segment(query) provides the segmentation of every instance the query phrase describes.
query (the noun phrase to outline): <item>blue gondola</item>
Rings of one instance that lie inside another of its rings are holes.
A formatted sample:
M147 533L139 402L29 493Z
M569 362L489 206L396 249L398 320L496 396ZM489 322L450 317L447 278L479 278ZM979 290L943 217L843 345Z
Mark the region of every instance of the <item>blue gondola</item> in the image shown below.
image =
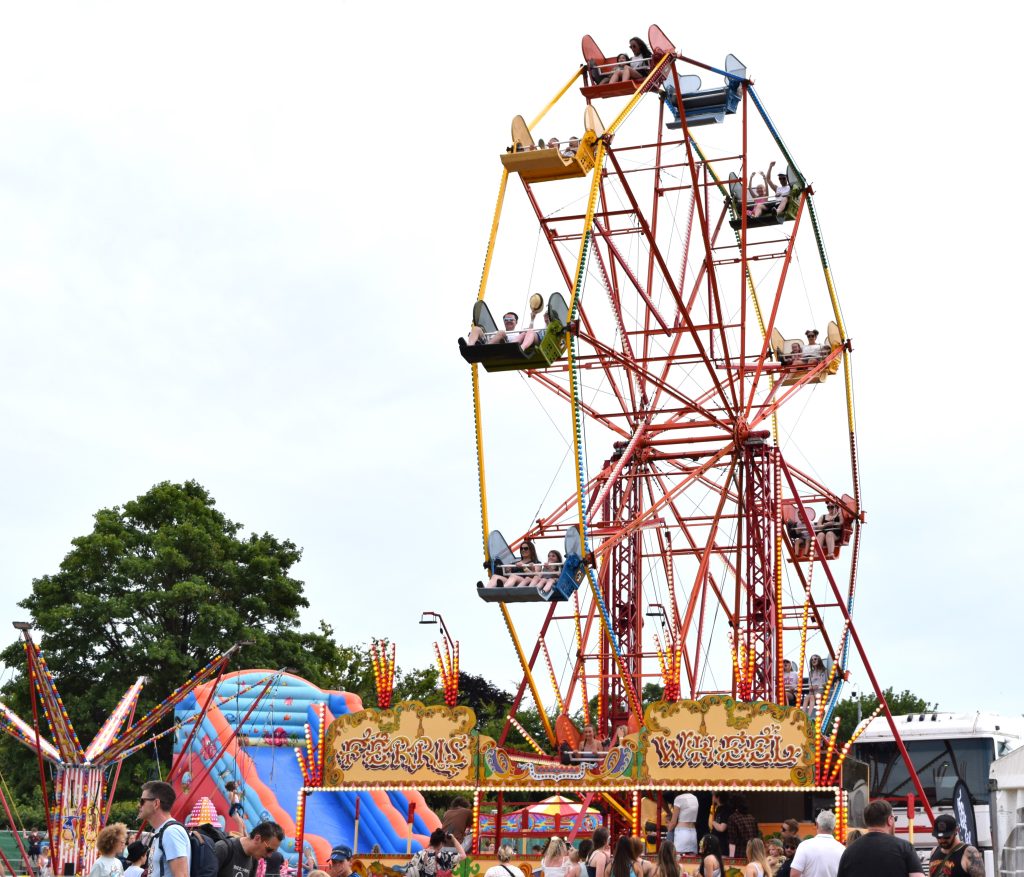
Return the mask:
M563 565L551 590L545 593L540 587L477 587L477 594L483 601L505 603L522 602L565 601L578 589L586 574L582 553L582 543L578 529L573 527L566 530ZM487 567L492 575L509 573L519 561L500 532L496 530L489 533Z
M681 98L688 128L723 122L726 115L735 113L739 104L741 93L741 83L746 77L746 67L734 55L730 54L725 59L725 72L731 75L725 76L725 83L723 87L701 90L701 78L696 75L679 76ZM677 130L683 126L679 120L666 123L669 129ZM665 99L674 103L674 95L669 91ZM665 81L667 88L672 84L671 77Z

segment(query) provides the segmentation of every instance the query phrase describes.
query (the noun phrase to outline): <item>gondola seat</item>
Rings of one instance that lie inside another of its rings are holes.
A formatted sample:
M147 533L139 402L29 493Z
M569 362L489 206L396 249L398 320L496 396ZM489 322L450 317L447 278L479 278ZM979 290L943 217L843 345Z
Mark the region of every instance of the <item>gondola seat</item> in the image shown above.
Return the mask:
M585 576L585 567L582 560L581 542L577 528L570 528L566 533L563 569L554 571L558 576L552 589L546 593L539 587L530 586L510 587L477 587L477 596L486 602L506 603L564 601L574 593ZM500 532L495 530L488 536L488 568L491 574L508 574L519 561Z
M835 550L830 554L825 554L826 559L832 560L839 556L841 547L848 545L852 537L853 527L856 517L851 510L855 505L853 498L844 493L840 498L839 507L841 519L835 545ZM782 502L781 514L784 526L790 531L797 527L803 528L804 524L798 503L793 499L787 499ZM811 560L811 549L810 544L806 550L802 550L798 553L794 552L792 559L799 562ZM813 556L817 559L817 551ZM812 517L812 526L814 521Z
M726 115L734 114L738 107L741 95L741 83L746 77L746 66L730 53L725 60L725 86L702 90L699 76L691 75L680 77L680 89L687 127L695 127L723 122ZM676 130L681 129L682 125L680 121L667 122L666 128Z
M469 345L464 337L459 337L460 353L467 362L480 364L489 372L547 368L564 355L566 346L566 329L568 318L568 306L561 294L556 292L549 297L546 311L547 325L541 329L543 337L524 352L518 341L489 344L485 340L498 332L498 328L485 302L477 300L473 309L473 325L482 328L485 341L474 345Z
M596 70L600 74L608 74L621 63L613 56L606 56L589 34L582 39L582 52L585 63L585 84L579 89L588 102L592 100L633 95L641 87L642 81L630 80L613 83L596 83L592 81L592 71ZM675 48L657 25L652 25L648 31L648 45L652 53L649 63L648 71L644 71L645 79L650 70L654 70L665 55L674 52ZM667 62L650 82L650 87L656 89L664 82L671 66Z
M596 142L604 133L604 127L595 109L588 105L584 113L584 123L585 133L573 155L565 155L562 151L566 144L553 148L538 148L528 127L522 116L518 115L512 121L512 144L508 151L500 156L503 166L511 173L517 173L524 182L531 183L586 176L594 167L596 159L594 150Z
M802 380L806 372L843 345L839 327L834 321L829 321L827 328L827 350L815 362L794 364L792 360L795 354L795 345L804 346L805 342L799 339L784 339L777 327L771 332L771 348L776 359L783 368L784 376L781 382L783 386L792 385ZM824 369L810 379L810 383L823 383L829 375L834 375L838 371L841 357L837 357Z
M770 226L776 226L795 219L799 208L800 195L804 187L802 179L793 167L789 166L787 170L787 176L790 181L791 188L784 211L780 214L773 209L767 211L756 217L748 217L746 223L748 229ZM728 186L732 207L736 218L729 220L730 226L735 230L742 228L742 207L743 185L741 180L734 172L730 172ZM769 193L768 198L773 199L774 195ZM748 207L751 199L748 192Z

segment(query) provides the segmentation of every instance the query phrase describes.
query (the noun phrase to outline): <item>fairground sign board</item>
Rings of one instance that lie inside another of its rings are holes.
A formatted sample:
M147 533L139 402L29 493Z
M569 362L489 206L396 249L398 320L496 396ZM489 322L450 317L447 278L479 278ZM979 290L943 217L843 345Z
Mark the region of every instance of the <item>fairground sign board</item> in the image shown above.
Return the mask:
M638 779L641 786L676 786L721 784L751 786L805 786L814 784L813 730L803 710L763 702L742 703L726 697L708 696L698 701L658 702L648 706L640 736L641 760Z
M404 786L473 785L476 778L474 760L476 739L473 733L476 722L474 711L467 707L425 706L418 702L403 702L388 710L367 710L337 717L328 727L326 740L324 785L329 787L381 785Z

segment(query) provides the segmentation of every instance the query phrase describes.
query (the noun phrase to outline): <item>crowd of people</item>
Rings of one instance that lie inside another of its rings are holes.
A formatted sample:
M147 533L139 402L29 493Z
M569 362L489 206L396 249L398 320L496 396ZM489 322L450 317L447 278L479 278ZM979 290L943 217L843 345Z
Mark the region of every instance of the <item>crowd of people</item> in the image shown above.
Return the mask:
M924 877L924 868L911 844L895 835L895 818L891 805L882 799L870 802L863 811L864 829L848 829L845 845L835 838L836 816L828 809L817 813L814 835L801 839L797 819L782 821L779 835L765 839L743 793L714 792L706 823L698 828L698 798L690 792L680 792L673 801L666 837L653 857L647 855L647 841L626 834L612 844L608 828L601 826L575 846L556 836L532 850L540 857L540 877L681 877L681 857L697 858L700 877L727 877L725 858L742 859L742 877ZM145 843L139 836L129 844L126 824L110 823L99 832L96 843L97 859L88 877L190 877L195 856L209 857L199 872L220 877L289 877L288 862L278 849L285 837L279 824L266 820L240 836L225 835L222 822L209 799L201 799L184 824L171 816L176 794L170 784L155 781L143 784L137 814L148 830ZM466 857L472 841L473 811L467 799L458 796L444 813L441 826L432 832L427 845L397 870L409 877L437 877L451 872ZM960 840L956 819L946 813L936 818L933 833L937 842L928 866L929 877L984 877L984 863L979 849ZM319 866L308 849L303 870L311 877L352 877L354 850L343 842L333 847L326 861ZM487 870L483 877L525 877L522 869L511 863L517 851L508 844L494 850L499 863ZM36 828L25 835L30 846L43 840ZM587 742L596 750L602 744L591 736Z
M872 801L863 811L864 829L848 829L845 845L835 837L836 816L826 809L816 815L814 834L802 839L799 834L800 824L794 819L784 820L778 837L764 839L742 796L715 793L706 833L696 844L696 796L684 792L675 798L669 834L652 858L646 855L646 844L641 838L625 835L611 845L608 828L598 828L590 839L583 840L576 850L557 836L533 852L540 855L541 877L681 877L680 856L698 857L697 873L703 877L727 877L725 857L744 860L738 868L745 877L924 877L925 868L911 844L895 835L895 818L890 804L883 800ZM977 848L964 843L959 837L956 820L949 814L936 817L933 834L938 842L927 867L929 877L984 877L983 857ZM516 852L506 845L498 851L499 865L488 870L483 877L523 877L523 870L510 864Z
M290 869L285 858L277 849L284 840L284 831L276 822L263 821L247 833L232 837L224 832L224 821L208 798L202 798L184 823L172 818L171 813L176 797L173 787L166 783L154 781L142 785L138 813L143 828L129 842L129 829L124 822L109 823L97 833L95 844L96 859L87 877L189 877L195 849L206 858L206 872L217 877L288 877ZM33 873L46 877L52 874L45 837L36 827L25 834Z

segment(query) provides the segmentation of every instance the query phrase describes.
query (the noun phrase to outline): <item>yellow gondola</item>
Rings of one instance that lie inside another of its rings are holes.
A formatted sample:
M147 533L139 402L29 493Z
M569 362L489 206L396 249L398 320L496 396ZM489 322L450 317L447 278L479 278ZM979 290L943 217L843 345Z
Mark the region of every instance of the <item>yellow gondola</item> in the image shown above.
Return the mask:
M562 154L561 147L551 148L538 148L523 117L519 114L512 120L512 145L506 153L501 155L501 161L509 173L518 173L523 181L531 183L586 176L595 165L594 146L604 133L604 127L595 109L589 105L585 108L584 119L585 133L574 153L568 155Z
M806 372L843 345L839 327L834 321L829 321L827 328L827 341L828 351L823 353L815 360L808 362L802 355L804 342L799 339L784 339L778 328L773 328L771 336L771 346L777 361L783 366L785 376L781 382L783 386L792 385L802 380ZM809 382L823 383L828 376L837 373L842 357L837 357L824 369L812 378Z

